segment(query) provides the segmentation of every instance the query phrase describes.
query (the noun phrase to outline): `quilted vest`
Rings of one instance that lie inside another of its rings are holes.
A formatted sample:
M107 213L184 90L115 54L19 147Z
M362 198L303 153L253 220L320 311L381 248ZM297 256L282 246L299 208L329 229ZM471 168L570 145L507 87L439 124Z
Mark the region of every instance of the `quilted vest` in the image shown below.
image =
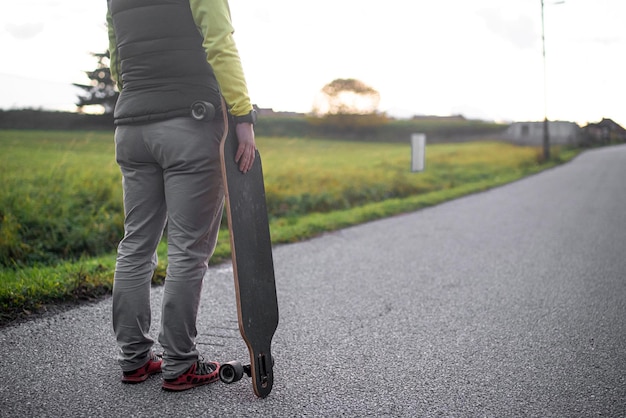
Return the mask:
M188 0L107 0L114 25L120 65L120 79L123 87L114 112L115 124L141 123L190 115L191 104L198 100L209 101L217 106L220 102L219 87L202 45L203 37L194 22Z

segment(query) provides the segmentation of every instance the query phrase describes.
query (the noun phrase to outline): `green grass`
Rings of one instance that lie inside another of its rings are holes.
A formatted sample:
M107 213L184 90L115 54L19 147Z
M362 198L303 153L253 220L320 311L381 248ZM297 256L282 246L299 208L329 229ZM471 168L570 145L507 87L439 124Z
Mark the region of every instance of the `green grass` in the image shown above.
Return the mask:
M114 145L110 134L82 132L50 132L0 131L0 179L0 266L27 266L36 263L52 263L67 259L77 258L84 254L101 254L111 250L118 238L123 222L123 211L120 192L120 174L113 157Z
M0 319L8 320L23 312L36 310L45 304L96 298L111 291L115 259L115 248L123 232L121 176L115 162L112 133L103 132L62 132L0 131ZM426 170L421 173L410 173L410 145L275 138L256 139L263 158L271 232L274 243L294 242L325 232L421 208L510 182L573 158L579 151L553 149L553 161L541 163L541 149L494 142L430 145L426 149ZM230 254L228 231L222 228L212 263L226 260ZM166 246L162 242L158 250L160 261L153 281L160 284L166 274Z

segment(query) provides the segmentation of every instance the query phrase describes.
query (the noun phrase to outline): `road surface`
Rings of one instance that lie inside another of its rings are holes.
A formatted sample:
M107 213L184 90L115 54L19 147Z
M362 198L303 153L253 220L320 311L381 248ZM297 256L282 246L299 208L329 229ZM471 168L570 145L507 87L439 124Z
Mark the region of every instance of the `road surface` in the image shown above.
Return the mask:
M156 376L139 385L121 385L110 321L110 299L0 330L0 417L35 417L270 416L516 416L555 417L626 416L626 145L587 151L572 162L506 186L412 213L335 232L301 243L276 247L274 253L281 319L274 343L276 363L274 392L266 399L255 399L248 379L229 386L220 383L180 393L164 393ZM212 267L206 279L198 327L198 346L209 358L221 361L245 358L247 354L237 330L232 271L227 264ZM153 336L157 335L162 288L153 289Z

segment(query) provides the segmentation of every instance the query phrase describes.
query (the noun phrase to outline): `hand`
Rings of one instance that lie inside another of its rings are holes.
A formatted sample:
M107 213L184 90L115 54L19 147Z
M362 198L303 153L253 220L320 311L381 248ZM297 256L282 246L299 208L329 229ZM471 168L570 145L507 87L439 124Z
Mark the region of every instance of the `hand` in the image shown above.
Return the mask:
M239 168L242 173L247 173L252 168L254 161L256 148L254 131L252 123L238 123L235 127L239 145L235 157L235 162L239 164Z

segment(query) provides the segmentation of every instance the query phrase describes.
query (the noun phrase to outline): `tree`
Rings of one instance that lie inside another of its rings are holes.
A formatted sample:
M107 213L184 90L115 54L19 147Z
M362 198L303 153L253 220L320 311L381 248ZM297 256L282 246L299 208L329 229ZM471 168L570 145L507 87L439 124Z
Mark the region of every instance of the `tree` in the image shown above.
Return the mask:
M323 87L317 100L314 105L313 112L318 115L361 115L376 114L380 100L380 95L378 91L359 80L353 79L335 79L330 83Z
M111 76L109 50L104 53L92 53L91 55L98 59L98 63L96 69L92 71L84 71L91 81L88 85L74 83L75 86L83 90L78 96L78 101L76 104L81 113L86 106L101 106L104 110L105 115L113 113L119 94L115 87L115 84Z
M388 122L386 115L377 111L380 100L379 92L361 81L354 79L337 79L323 87L313 107L313 112L317 117L309 118L309 122L314 125L319 126L325 135L337 135L355 137L364 137L373 133L379 127Z

